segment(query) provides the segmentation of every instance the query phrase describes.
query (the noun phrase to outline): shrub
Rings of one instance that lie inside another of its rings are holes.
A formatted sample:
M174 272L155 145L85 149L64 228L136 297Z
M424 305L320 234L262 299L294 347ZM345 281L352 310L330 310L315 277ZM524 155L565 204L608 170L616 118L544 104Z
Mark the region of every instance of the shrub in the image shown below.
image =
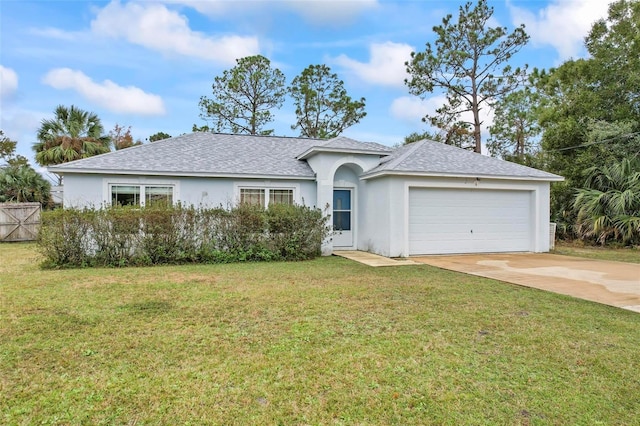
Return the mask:
M319 210L301 206L274 205L267 209L244 204L230 209L198 209L191 207L158 205L145 208L115 207L100 209L69 209L44 212L38 240L41 253L45 256L44 267L63 267L151 265L197 262L224 263L243 261L302 260L319 256L321 243L329 231L327 220Z
M92 259L95 255L94 244L90 237L90 230L95 219L95 212L91 210L64 210L58 209L51 211L43 211L42 216L43 223L40 228L37 241L40 251L45 257L44 266L53 267L80 267L89 266Z
M137 246L137 240L139 237L139 229L140 211L129 207L98 210L92 210L91 236L95 245L95 254L92 262L98 265L119 266L125 266L129 265Z
M266 232L265 210L261 207L251 205L243 203L226 213L220 212L218 224L219 228L217 249L237 254L241 260L253 260L251 253L261 251L265 244Z
M323 216L321 211L302 206L280 205L273 205L266 212L266 219L270 238L271 250L279 254L283 259L298 260L312 258L319 255L322 241L327 234L326 220Z

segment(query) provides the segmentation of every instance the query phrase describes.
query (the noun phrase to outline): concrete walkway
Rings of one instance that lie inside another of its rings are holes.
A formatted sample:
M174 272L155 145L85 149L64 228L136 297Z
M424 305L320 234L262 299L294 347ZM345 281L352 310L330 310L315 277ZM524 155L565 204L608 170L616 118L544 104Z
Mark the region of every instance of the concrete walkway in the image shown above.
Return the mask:
M342 251L334 250L333 254L342 257L374 267L389 266L417 265L421 263L415 262L409 259L393 259L370 253L361 251Z
M502 281L571 296L630 310L640 313L640 264L596 260L566 256L549 254L517 253L519 254L508 254L454 255L411 257L412 260L441 268Z

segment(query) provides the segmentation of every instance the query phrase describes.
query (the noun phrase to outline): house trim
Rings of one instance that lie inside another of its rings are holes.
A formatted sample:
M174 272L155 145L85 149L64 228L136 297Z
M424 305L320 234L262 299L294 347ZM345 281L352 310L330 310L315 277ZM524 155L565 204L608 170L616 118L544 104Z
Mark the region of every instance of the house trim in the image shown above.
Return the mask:
M386 176L403 176L426 177L459 178L488 179L494 180L537 181L543 182L558 181L564 181L564 177L556 176L543 177L527 176L503 175L471 174L446 173L438 172L422 172L400 171L377 171L379 172L366 173L359 179L366 180Z
M380 157L389 155L393 152L389 150L378 150L342 148L320 147L312 147L305 151L301 154L296 157L299 160L304 160L317 154L324 153L353 154L368 155L372 155Z
M249 179L271 179L294 180L307 180L312 181L316 180L315 175L270 175L239 173L220 173L198 172L157 171L137 170L82 169L70 168L63 169L57 168L48 168L53 173L58 173L99 174L149 176L158 176L163 177L167 176L176 177L193 177L216 178L230 178L235 179L240 178Z

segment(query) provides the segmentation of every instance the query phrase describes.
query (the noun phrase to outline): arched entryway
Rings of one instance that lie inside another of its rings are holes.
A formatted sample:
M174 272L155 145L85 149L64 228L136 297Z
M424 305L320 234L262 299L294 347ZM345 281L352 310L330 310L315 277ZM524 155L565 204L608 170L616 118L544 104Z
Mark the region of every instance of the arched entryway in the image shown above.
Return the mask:
M332 218L333 232L333 248L338 250L343 249L357 249L358 199L359 175L362 174L362 169L359 165L352 163L346 163L338 167L335 172L333 182Z

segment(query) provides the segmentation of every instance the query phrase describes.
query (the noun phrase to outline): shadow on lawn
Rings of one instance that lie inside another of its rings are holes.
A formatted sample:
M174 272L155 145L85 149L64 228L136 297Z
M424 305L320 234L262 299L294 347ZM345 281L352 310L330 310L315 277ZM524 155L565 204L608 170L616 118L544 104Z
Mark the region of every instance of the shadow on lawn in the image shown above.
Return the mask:
M152 300L148 301L131 303L119 306L118 309L129 312L133 314L157 314L169 312L173 308L172 304L166 301L156 300Z

